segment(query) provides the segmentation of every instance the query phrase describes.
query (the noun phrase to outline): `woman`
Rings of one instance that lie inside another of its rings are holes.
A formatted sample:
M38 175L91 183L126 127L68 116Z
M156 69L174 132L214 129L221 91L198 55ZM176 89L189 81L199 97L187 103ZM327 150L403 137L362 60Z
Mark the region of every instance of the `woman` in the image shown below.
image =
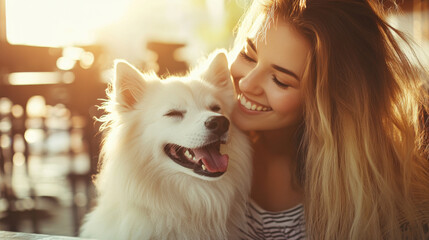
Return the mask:
M269 0L262 2L254 2L242 20L231 56L232 60L231 71L238 100L231 120L242 129L249 132L254 144L254 173L248 219L248 229L243 230L245 238L254 239L421 239L428 238L429 206L429 166L422 114L426 111L428 96L422 85L423 68L409 58L399 46L397 37L407 42L403 34L392 27L384 20L381 6L365 0Z

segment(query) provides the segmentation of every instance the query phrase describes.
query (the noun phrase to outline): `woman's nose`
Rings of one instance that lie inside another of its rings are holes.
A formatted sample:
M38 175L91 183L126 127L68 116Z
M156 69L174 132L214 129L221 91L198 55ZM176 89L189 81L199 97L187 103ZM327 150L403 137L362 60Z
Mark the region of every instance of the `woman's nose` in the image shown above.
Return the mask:
M239 87L240 91L249 94L255 95L259 95L263 93L263 88L262 83L263 85L263 80L261 72L256 66L255 68L251 70L248 74L242 77L239 81Z

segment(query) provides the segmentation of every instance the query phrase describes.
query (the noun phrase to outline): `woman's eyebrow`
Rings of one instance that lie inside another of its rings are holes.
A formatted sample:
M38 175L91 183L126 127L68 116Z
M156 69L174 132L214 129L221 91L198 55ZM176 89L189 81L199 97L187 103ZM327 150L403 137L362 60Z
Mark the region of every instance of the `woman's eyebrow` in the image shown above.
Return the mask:
M292 71L279 66L274 64L272 64L271 67L279 71L291 76L297 80L300 81L300 80L297 74L296 74ZM257 52L256 48L254 44L250 38L247 38L247 43L253 51Z
M271 67L279 71L291 76L297 80L300 81L299 77L296 75L298 74L296 74L290 70L284 68L274 64L272 64Z
M247 38L247 43L250 47L251 49L252 47L253 51L257 52L256 48L254 44L251 39Z

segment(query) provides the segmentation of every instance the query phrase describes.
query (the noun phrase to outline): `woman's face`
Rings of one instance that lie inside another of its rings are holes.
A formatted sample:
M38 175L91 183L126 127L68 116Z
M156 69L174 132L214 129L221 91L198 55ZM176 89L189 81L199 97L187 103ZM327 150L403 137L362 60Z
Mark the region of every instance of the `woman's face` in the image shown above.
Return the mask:
M251 39L249 38L245 46L231 65L231 72L233 79L237 100L238 100L233 112L232 117L233 122L241 129L246 131L253 130L259 131L280 129L298 126L302 119L303 101L301 87L301 79L306 65L307 57L309 54L310 46L307 40L286 22L279 21L267 30L265 38Z

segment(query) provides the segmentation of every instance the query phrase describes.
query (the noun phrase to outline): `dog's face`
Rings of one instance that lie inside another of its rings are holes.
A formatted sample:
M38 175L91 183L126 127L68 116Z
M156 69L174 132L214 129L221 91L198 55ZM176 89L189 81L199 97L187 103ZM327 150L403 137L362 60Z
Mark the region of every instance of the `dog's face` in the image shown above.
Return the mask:
M117 111L123 123L131 125L133 138L129 143L130 147L142 149L142 155L152 154L150 160L142 158L138 161L152 161L144 164L156 164L160 171L175 173L179 172L203 179L210 180L216 180L227 171L228 163L228 155L222 154L221 146L227 142L230 125L228 117L232 109L233 95L229 71L225 54L219 53L212 60L206 70L202 73L191 74L186 77L172 77L162 80L153 75L144 75L126 62L116 62L115 68L116 72L116 79L113 86L115 99L117 106Z

